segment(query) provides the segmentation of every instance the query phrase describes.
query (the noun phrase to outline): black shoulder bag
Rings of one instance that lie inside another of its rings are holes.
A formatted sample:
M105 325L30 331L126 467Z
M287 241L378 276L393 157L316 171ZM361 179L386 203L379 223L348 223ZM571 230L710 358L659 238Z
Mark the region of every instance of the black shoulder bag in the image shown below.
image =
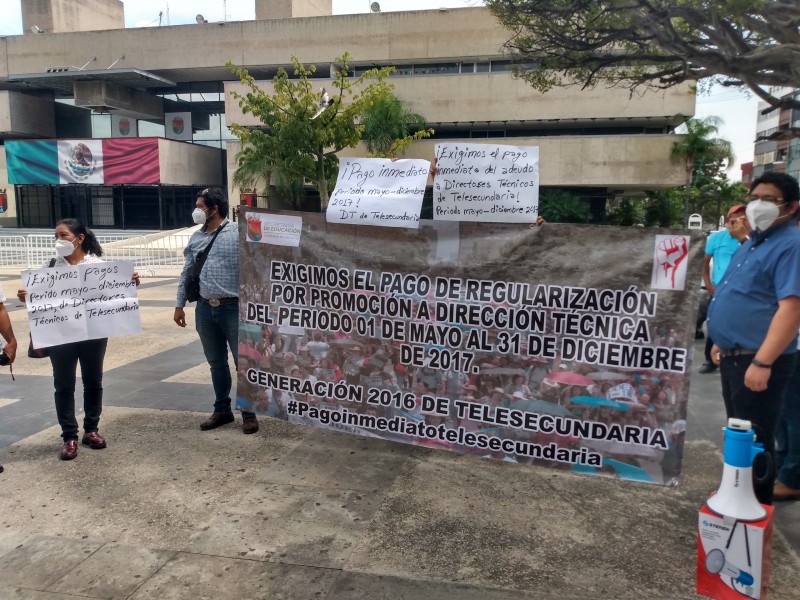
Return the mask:
M220 232L228 224L226 223L218 228L210 242L195 258L194 262L187 273L184 282L184 287L186 298L188 302L194 302L198 300L200 296L200 274L211 248Z

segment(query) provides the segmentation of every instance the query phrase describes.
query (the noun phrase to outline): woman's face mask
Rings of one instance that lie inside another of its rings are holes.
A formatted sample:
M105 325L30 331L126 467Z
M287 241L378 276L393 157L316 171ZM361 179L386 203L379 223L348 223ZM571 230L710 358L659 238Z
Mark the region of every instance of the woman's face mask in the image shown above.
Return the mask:
M72 254L75 250L74 240L75 239L71 240L60 239L55 241L55 248L56 254L60 257L66 258Z

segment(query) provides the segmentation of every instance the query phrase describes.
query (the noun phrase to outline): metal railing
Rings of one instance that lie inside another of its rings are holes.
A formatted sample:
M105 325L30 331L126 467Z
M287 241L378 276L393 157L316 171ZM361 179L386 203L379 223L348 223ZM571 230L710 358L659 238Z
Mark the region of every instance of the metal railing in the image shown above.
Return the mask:
M182 266L184 262L183 251L194 229L183 229L169 232L162 231L135 235L128 233L94 233L104 251L103 258L107 260L131 260L139 271L151 271L153 275L159 267L171 267ZM39 268L54 256L54 237L52 233L35 233L24 235L11 235L0 232L0 268Z

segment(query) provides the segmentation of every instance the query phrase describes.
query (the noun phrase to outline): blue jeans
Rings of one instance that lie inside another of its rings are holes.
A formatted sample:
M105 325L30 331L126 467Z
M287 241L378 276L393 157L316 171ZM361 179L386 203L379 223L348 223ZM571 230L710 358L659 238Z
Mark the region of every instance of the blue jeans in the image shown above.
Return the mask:
M786 485L792 488L800 489L800 352L798 352L796 365L790 380L783 408L776 432L776 458L778 469L777 478Z
M761 392L755 392L744 386L744 377L754 355L723 357L720 364L722 391L728 418L744 419L752 422L756 436L756 441L763 443L765 452L774 463L775 459L775 432L790 380L795 367L795 354L782 354L773 363L767 389ZM753 465L754 487L756 497L762 504L772 504L772 494L776 471L773 463L757 458Z
M238 369L238 343L239 309L238 304L234 303L213 307L201 298L198 301L196 309L196 329L199 335L207 362L209 363L213 388L215 393L214 413L232 413L230 393L232 386L232 381L228 359L228 350L233 356L235 365ZM255 415L251 412L242 411L243 417Z
M83 429L87 433L97 431L102 410L103 387L102 389L103 365L107 344L107 338L102 338L69 343L50 347L48 353L53 370L55 394L54 395L57 417L62 430L62 437L65 441L78 439L79 429L75 414L75 400L76 370L80 362L83 383L84 411Z

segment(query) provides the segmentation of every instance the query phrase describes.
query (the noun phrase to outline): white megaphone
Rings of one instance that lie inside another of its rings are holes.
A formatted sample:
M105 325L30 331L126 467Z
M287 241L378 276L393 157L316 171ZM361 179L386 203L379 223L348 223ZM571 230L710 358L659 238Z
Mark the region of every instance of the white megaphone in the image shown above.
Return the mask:
M758 502L754 492L752 480L752 466L754 458L763 451L763 445L754 443L754 435L751 422L732 418L725 429L724 442L724 465L722 478L718 491L706 501L707 507L715 513L741 521L757 521L766 517L768 511Z

